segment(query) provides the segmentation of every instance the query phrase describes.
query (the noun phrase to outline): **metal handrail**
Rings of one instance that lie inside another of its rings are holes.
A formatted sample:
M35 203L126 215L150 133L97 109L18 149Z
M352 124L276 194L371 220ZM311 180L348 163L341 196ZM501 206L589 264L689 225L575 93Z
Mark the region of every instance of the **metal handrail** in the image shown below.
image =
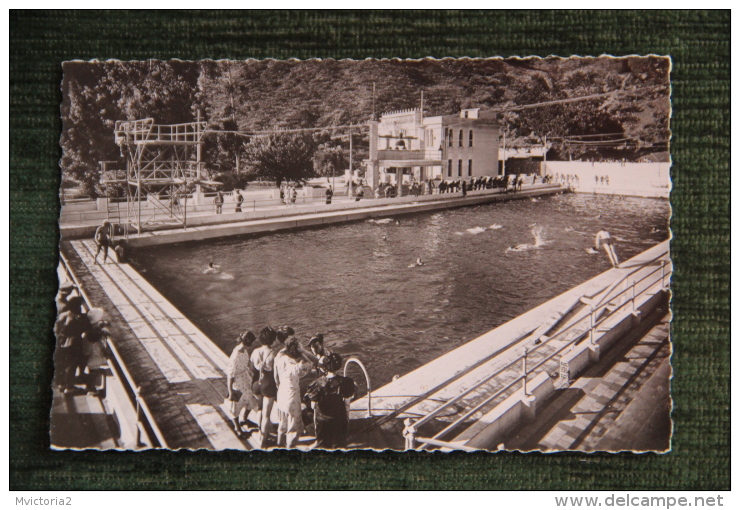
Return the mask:
M519 383L522 379L526 377L526 374L517 378L506 386L483 401L456 420L439 433L435 434L434 439L442 437L488 404Z
M610 292L621 284L626 281L628 277L635 273L637 270L624 274L619 280L612 284L610 291L606 293L601 299L598 304L594 305L595 308L600 306L604 304L604 300L608 298ZM650 264L663 257L660 255L644 263L642 267L645 267ZM609 301L610 301L616 298L610 298Z
M547 340L533 347L529 352L530 354L546 345L550 342L565 336L573 330L580 326L582 322L589 320L599 312L607 307L609 302L619 298L630 289L626 289L614 295L606 301L603 297L599 305L591 307L591 313L587 316L571 324L551 337L547 338ZM603 320L598 323L594 322L593 327L582 333L559 349L553 354L543 360L548 361L565 348L570 346L580 340L583 335L595 329ZM636 272L661 257L656 257L634 271L631 272L617 282L617 285ZM633 281L634 285L641 283L646 279L656 273L657 269L650 272L644 277L639 280ZM613 312L620 311L624 304L616 308ZM617 286L613 285L609 292ZM536 365L536 368L540 365Z
M498 370L491 375L480 381L456 397L446 402L445 403L426 415L414 424L418 427L423 425L440 414L445 409L455 404L469 394L474 391L487 382L509 369L515 364L519 363L519 357L513 361Z
M141 386L136 386L130 373L124 363L122 363L120 354L115 346L112 342L108 342L108 346L112 353L115 359L117 364L121 369L128 385L130 390L135 395L134 402L137 409L136 423L142 423L139 411L137 410L141 409L146 417L146 423L154 433L159 443L162 448L169 449L167 442L163 434L157 425L153 415L141 393Z
M479 448L475 448L464 445L453 444L448 442L446 442L431 438L423 438L415 438L416 441L427 444L432 446L436 446L444 448L449 448L455 450L460 450L468 452L475 452L480 450Z
M347 377L347 370L350 363L355 363L360 367L364 374L366 379L367 387L367 416L372 418L371 397L371 391L372 391L370 379L369 374L365 366L359 359L353 357L346 360L344 367L344 376Z
M529 375L563 352L579 342L587 335L593 340L593 333L608 317L603 318L597 322L592 320L596 314L607 307L610 302L621 297L629 292L631 298L613 310L611 316L630 306L632 307L631 313L636 313L635 300L648 292L660 281L661 288L665 288L665 277L671 275L672 271L665 272L667 264L664 260L661 266L649 272L638 280L633 280L631 286L608 299L604 296L597 307L591 307L590 314L576 321L532 349L525 349L525 353L492 374L476 383L459 395L438 407L415 422L411 422L407 424L404 434L412 448L415 441L433 445L436 440L453 430L474 414L517 384L522 381L525 394L527 379ZM432 438L416 438L415 433L420 427L438 415L445 409L459 401L505 371L509 370L524 359L522 374L509 384L479 404L452 423ZM577 335L565 344L530 368L526 368L526 358L534 351L549 343L562 338L587 320L591 322L588 329ZM637 286L660 271L660 278L651 283L638 293L634 292ZM662 255L647 262L621 278L617 283L618 285L637 272L656 260L660 259ZM612 285L612 289L607 291L607 295L616 287ZM448 447L454 448L455 444Z

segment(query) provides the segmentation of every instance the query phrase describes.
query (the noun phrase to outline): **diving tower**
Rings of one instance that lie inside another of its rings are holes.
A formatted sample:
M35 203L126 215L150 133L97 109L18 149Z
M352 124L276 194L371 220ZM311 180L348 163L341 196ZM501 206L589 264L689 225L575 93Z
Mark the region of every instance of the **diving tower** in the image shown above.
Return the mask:
M116 121L114 129L115 142L119 146L126 165L125 170L108 170L106 162L101 162L102 168L101 184L123 185L126 198L125 223L125 234L130 224L139 235L148 227L159 225L164 221L173 226L187 226L187 196L200 184L216 186L221 183L206 180L201 154L206 123L201 121L179 124L155 124L152 118L135 120ZM161 220L161 213L165 213L167 220ZM120 211L115 209L121 222ZM160 217L154 219L159 212Z

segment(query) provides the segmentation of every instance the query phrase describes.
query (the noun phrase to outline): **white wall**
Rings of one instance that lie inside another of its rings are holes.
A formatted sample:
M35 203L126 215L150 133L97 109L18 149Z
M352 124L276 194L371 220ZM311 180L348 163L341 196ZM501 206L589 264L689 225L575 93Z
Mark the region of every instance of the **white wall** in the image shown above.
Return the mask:
M671 187L670 174L670 163L635 163L603 162L561 161L547 161L545 170L545 174L553 175L560 174L578 176L578 185L571 184L576 192L582 192L625 195L668 198ZM609 185L601 184L601 176L609 178ZM594 177L599 177L598 183Z

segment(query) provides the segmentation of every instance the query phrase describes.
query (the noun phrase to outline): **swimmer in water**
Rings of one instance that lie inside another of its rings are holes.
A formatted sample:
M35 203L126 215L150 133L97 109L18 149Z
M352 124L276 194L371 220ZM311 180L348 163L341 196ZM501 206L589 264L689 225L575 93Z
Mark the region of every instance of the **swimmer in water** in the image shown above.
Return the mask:
M417 257L417 259L415 263L408 266L410 268L423 266L424 264L424 263L420 257Z
M214 264L213 261L210 261L207 267L203 272L203 274L217 274L221 272L220 269L221 266L218 264Z
M613 267L619 267L619 261L613 245L613 240L610 234L604 230L600 230L596 235L594 243L594 249L599 250L602 244Z
M401 224L400 220L395 220L395 225L400 226Z

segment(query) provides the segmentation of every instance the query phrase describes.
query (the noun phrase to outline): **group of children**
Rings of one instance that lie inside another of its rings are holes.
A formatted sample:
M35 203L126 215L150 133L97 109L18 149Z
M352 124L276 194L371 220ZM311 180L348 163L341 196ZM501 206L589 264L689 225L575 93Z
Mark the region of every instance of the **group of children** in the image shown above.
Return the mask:
M349 400L356 393L356 385L352 379L339 375L342 364L341 356L324 347L322 334L317 334L309 340L306 350L295 337L293 328L286 326L275 329L268 326L261 330L258 336L249 331L240 334L231 356L227 375L228 399L231 403L235 430L239 436L254 433L259 433L258 442L261 448L270 447L272 428L271 414L275 406L278 423L275 445L279 447L294 448L306 427L314 429L316 438L315 447L332 449L346 447L347 441ZM300 381L314 372L317 377L302 394ZM252 422L247 418L250 410L256 412L257 422ZM260 345L255 348L254 344L258 339Z
M84 390L90 392L96 391L94 379L88 366L95 345L108 335L107 324L104 320L104 313L102 309L94 308L84 311L85 301L79 294L74 284L70 282L63 282L60 286L56 299L58 314L54 329L56 337L56 346L54 355L55 369L55 383L62 394L71 394L79 390L78 385L84 385Z

